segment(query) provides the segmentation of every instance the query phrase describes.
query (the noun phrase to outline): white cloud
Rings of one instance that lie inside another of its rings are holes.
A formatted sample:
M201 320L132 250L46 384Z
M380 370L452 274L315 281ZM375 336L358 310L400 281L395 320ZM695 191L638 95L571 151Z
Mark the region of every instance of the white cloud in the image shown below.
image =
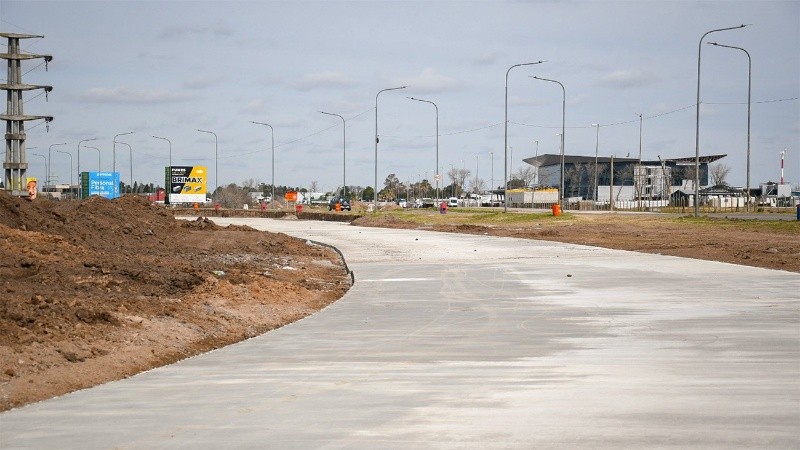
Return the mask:
M295 88L302 91L306 91L318 89L339 88L351 88L357 85L355 81L346 75L338 72L323 72L321 73L311 74L307 75L300 80L293 84Z
M251 114L262 114L268 112L268 107L263 99L255 99L245 104L242 108L238 109L240 113Z
M655 72L639 69L629 69L627 70L617 70L603 77L600 83L606 86L621 89L646 86L654 84L662 80Z
M400 79L397 83L408 86L410 91L417 93L439 93L447 91L454 91L462 88L462 83L455 79L438 73L433 68L425 68L418 76Z
M472 62L473 65L478 66L488 66L494 64L498 59L498 52L487 52L475 58Z
M211 77L213 76L198 76L183 82L183 87L187 89L207 89L207 88L219 85L223 79L221 76Z
M83 101L96 103L117 104L156 104L185 102L193 99L189 95L168 90L144 89L139 89L127 87L118 87L116 88L92 88L86 91L77 98Z

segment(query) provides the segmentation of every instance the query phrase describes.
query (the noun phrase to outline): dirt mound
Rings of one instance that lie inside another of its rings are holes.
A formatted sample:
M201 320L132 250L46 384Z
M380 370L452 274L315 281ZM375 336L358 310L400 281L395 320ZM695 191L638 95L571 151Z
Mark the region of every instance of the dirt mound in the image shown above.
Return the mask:
M18 199L0 190L0 410L118 378L249 337L308 315L340 297L349 287L349 279L336 253L281 234L260 232L248 227L220 227L205 217L192 221L176 221L167 209L132 196L111 200L96 197L77 202ZM315 264L323 259L334 264Z

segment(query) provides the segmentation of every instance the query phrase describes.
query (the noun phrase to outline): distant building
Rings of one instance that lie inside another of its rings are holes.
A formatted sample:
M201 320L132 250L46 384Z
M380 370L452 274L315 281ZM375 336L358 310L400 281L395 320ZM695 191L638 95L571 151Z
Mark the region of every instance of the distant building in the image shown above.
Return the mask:
M640 160L633 158L618 158L564 155L564 198L602 201L607 202L613 197L614 201L647 200L669 200L673 192L680 190L693 193L695 189L695 157L672 158L654 161ZM556 154L546 154L522 160L538 169L537 186L560 188L561 156ZM699 166L700 190L709 186L708 165L727 155L700 156Z

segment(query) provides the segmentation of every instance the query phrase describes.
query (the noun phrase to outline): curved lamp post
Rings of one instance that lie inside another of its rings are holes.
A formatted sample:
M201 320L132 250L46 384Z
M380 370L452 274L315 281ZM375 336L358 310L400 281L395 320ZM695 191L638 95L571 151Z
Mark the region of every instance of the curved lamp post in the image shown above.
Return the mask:
M540 64L547 61L539 61L536 62L516 64L509 67L505 76L505 109L504 132L504 212L507 212L507 196L509 175L508 158L508 82L509 73L513 68L523 66Z
M439 162L439 113L438 106L434 102L427 100L410 97L408 97L409 99L422 102L428 103L434 106L435 110L436 118L436 167L438 172ZM439 178L442 176L438 173L434 177L436 182L436 197L441 200L441 194L439 186Z
M47 170L48 165L47 163L47 159L44 155L35 153L31 153L31 155L38 156L43 158L43 162L45 166L45 170ZM28 150L32 149L29 146Z
M125 145L129 148L129 152L130 174L130 183L129 187L130 189L130 193L133 193L133 175L132 154L132 148L129 144L122 142L117 142L117 144Z
M389 88L383 89L377 92L376 96L375 107L375 149L374 184L374 197L373 201L374 213L378 211L377 203L378 191L377 177L378 157L378 144L379 140L378 135L378 100L379 96L382 92L394 90L404 89L408 86L401 86L399 87Z
M717 32L738 29L745 27L748 25L742 24L742 25L711 30L704 33L699 41L698 46L697 80L696 113L696 147L695 170L695 180L694 211L694 216L699 217L699 164L700 156L699 141L700 103L700 85L701 63L701 52L703 39L709 34Z
M198 129L197 131L214 135L215 139L215 187L214 194L218 188L218 141L217 136L214 132L205 130Z
M85 148L95 149L98 153L98 172L101 171L100 156L100 149L96 147L89 146L85 146Z
M53 144L49 146L48 152L47 163L47 171L45 185L49 184L51 180L51 156L52 148L55 146L66 145L66 143L56 143L58 144Z
M168 138L151 135L151 137L162 140L167 141L169 145L169 159L168 166L171 167L172 163L172 157L171 142Z
M91 141L97 140L97 138L89 138L91 139L86 139L79 141L77 149L77 171L80 178L80 153L81 143ZM83 179L79 178L79 184L81 185L79 188L79 198L83 197L82 196L82 180Z
M272 181L271 182L272 187L271 200L271 208L274 209L275 189L275 180L274 176L275 172L274 153L274 128L269 124L261 122L251 121L251 123L266 126L270 128L271 132L272 151L271 162Z
M125 135L133 134L134 132L132 131L130 132L121 133L116 135L115 135L112 141L112 172L116 172L116 159L115 148L117 141L116 143L116 138L120 136Z
M560 188L560 206L564 209L564 193L565 157L565 91L564 85L560 82L555 80L537 77L538 76L532 76L534 79L556 83L562 88L562 122L561 143L561 153L560 157L561 161Z
M67 154L70 158L70 182L69 186L71 187L69 189L71 192L71 188L73 180L72 170L73 162L72 156L69 152L65 151L56 150L54 151L58 153Z
M748 59L748 84L747 133L747 152L746 175L746 187L747 191L746 210L749 211L750 205L750 164L751 150L750 146L751 130L751 87L752 61L749 52L743 48L739 47L720 44L713 42L710 45L740 50L745 53Z
M343 116L338 114L321 111L318 112L327 115L339 117L342 121L343 125L343 175L342 196L346 196L346 122Z

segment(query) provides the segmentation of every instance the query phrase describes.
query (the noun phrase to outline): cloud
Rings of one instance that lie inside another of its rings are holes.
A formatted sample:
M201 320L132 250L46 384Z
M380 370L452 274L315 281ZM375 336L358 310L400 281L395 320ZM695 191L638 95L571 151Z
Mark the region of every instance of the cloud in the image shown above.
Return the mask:
M303 91L307 91L319 89L338 88L351 88L357 85L355 81L346 75L338 72L324 72L320 73L312 74L307 75L292 85L297 89Z
M242 106L239 110L239 112L245 114L263 114L268 112L268 106L263 99L255 99Z
M187 89L197 90L202 89L207 89L207 88L219 85L222 82L223 78L219 76L214 77L206 76L200 76L184 81L182 86Z
M475 66L486 66L493 65L497 61L498 57L498 52L489 52L478 56L471 62Z
M417 93L439 93L447 91L453 91L461 89L462 83L450 77L437 73L433 68L426 68L416 77L405 78L398 81L399 84L408 86L410 91Z
M160 89L138 89L126 87L119 87L115 88L92 88L77 97L82 101L96 103L145 105L150 104L178 103L192 100L191 96L181 93L177 93L173 91Z
M620 89L626 89L651 85L660 81L661 79L656 73L648 70L636 69L631 69L627 70L617 70L605 76L601 79L600 84L610 87Z
M179 39L188 36L196 37L197 36L225 37L233 35L232 29L226 25L220 22L216 24L212 25L178 26L171 26L164 29L156 36L160 39Z

